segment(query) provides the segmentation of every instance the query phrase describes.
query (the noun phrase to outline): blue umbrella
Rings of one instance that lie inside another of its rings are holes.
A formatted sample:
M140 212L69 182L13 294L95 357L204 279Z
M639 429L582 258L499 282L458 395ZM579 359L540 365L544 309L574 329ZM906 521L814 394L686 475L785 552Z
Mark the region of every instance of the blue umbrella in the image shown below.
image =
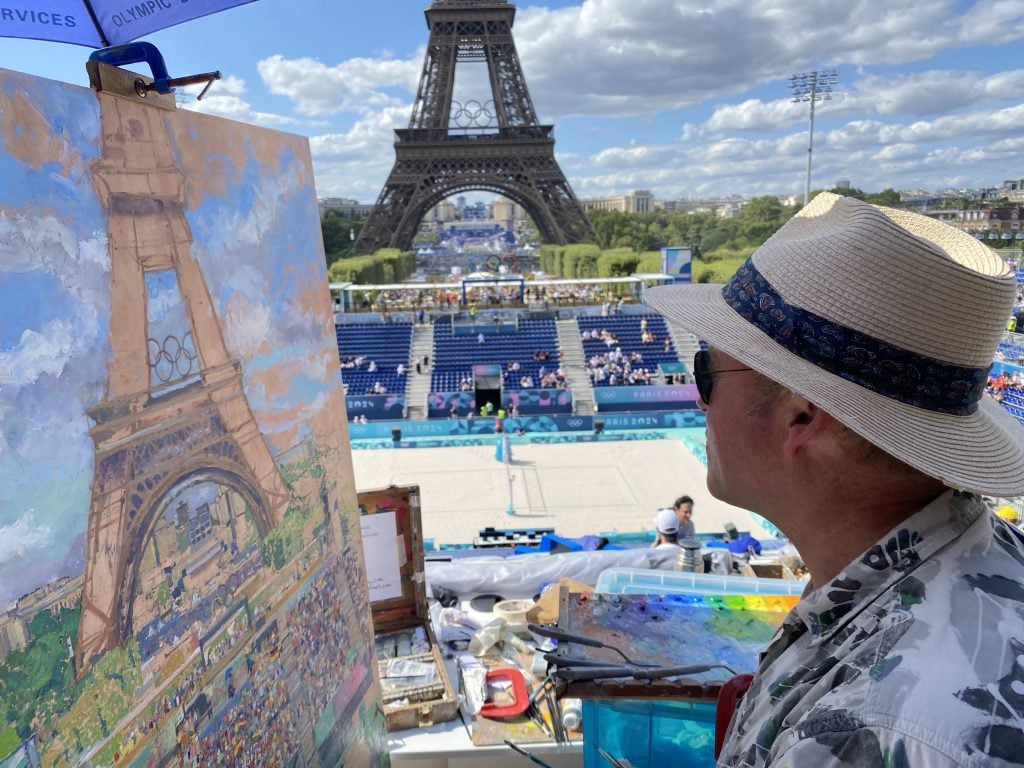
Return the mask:
M0 7L0 37L26 38L68 43L98 48L123 44L151 33L183 22L254 1L250 0L49 0L45 4L35 0L4 0Z

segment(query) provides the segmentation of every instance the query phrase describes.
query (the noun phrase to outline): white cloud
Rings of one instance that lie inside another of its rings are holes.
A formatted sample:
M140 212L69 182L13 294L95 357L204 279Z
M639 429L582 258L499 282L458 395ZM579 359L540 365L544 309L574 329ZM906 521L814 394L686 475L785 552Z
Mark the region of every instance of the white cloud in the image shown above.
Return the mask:
M12 525L0 526L0 565L16 557L21 557L32 550L45 550L53 544L53 531L50 527L36 523L33 509L20 516Z
M585 0L581 5L555 10L538 7L523 8L516 23L516 39L533 94L542 112L555 118L571 114L645 114L655 103L659 109L672 109L737 94L758 83L781 81L795 71L845 64L885 65L924 60L943 50L978 43L978 14L986 12L998 19L1000 41L1024 39L1024 6L1018 3L978 3L965 9L949 0L925 3L914 0L890 0L882 10L874 0L855 0L843 3L789 3L782 9L776 0L709 0L697 7L672 0Z
M221 80L216 81L201 101L186 100L181 103L182 108L201 113L218 116L245 123L275 127L299 124L298 120L288 116L258 111L254 109L250 102L243 98L247 88L244 80L235 76L229 76ZM195 85L183 89L188 96L198 97L205 85Z
M300 114L316 116L329 115L352 109L394 106L400 101L380 89L398 87L414 93L422 64L422 50L406 60L355 58L331 67L312 58L287 59L277 54L259 62L257 68L264 83L272 94L288 97Z

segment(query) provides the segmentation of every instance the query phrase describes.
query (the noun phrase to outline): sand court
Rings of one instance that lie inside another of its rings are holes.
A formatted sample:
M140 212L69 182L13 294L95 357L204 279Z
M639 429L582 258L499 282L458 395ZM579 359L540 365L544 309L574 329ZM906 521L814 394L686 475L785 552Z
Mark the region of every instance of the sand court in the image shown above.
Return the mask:
M694 521L698 532L722 532L728 521L762 539L769 536L752 514L714 499L707 493L705 466L676 438L632 441L616 440L559 444L513 443L513 462L508 468L496 460L494 443L468 447L353 450L353 461L358 489L414 484L420 485L424 536L440 543L469 543L486 527L506 528L553 527L559 535L571 537L610 531L629 532L652 529L655 510L670 505L677 496L687 493L695 499ZM513 514L509 516L509 474L511 478Z

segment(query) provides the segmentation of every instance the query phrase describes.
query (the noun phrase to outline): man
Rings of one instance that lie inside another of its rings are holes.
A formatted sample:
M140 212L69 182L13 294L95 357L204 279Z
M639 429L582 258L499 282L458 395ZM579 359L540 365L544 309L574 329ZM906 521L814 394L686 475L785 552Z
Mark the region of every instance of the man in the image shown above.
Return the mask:
M679 522L679 528L678 535L680 539L687 539L694 538L695 534L695 526L692 520L693 500L689 495L683 495L676 499L673 506Z
M657 549L674 548L680 548L677 535L678 529L678 520L675 511L667 508L663 508L658 511L655 516L654 521L656 532L656 538L653 547Z
M1018 532L992 514L979 497L1024 495L1024 430L982 390L1016 291L1014 274L977 239L930 218L822 193L753 254L726 286L664 286L650 292L650 303L671 321L696 333L711 346L695 356L694 373L707 423L707 487L717 499L760 513L777 524L799 550L812 576L804 595L762 654L756 678L734 714L718 766L980 766L1021 764L1024 754L1024 546Z

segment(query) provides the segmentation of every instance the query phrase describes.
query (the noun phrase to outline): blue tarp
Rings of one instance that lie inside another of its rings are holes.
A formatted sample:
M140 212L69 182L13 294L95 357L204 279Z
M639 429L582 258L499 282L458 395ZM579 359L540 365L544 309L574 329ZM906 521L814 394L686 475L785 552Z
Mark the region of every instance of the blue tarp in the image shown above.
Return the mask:
M24 38L68 43L99 48L127 43L156 31L223 10L248 3L255 0L115 0L50 0L44 4L37 0L4 0L0 6L0 37Z

